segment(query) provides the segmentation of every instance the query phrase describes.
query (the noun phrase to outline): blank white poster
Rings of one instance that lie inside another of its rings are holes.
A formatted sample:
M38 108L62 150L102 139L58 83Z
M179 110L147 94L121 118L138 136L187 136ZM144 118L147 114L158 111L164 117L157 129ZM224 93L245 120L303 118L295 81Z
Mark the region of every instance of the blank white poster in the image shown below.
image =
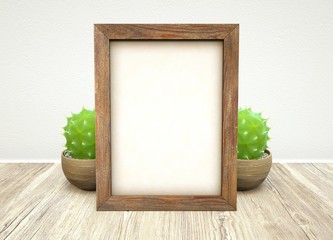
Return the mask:
M221 195L221 161L222 93L223 41L110 41L111 77L111 137L112 195Z

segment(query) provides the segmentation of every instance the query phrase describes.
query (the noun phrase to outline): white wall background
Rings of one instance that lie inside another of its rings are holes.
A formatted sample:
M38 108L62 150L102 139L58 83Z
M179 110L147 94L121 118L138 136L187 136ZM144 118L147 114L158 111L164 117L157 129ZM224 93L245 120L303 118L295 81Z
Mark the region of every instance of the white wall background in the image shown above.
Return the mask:
M179 0L159 1L129 1L106 1L68 0L64 1L36 0L25 1L11 0L0 0L0 159L14 160L19 159L58 159L65 142L60 129L65 123L65 116L72 112L78 112L83 105L89 108L94 107L94 68L93 23L240 23L240 106L253 106L254 110L263 111L265 116L270 116L271 135L272 139L270 145L275 159L292 158L302 160L310 158L332 158L333 148L333 0L295 0L249 1L245 0L225 1L185 1Z

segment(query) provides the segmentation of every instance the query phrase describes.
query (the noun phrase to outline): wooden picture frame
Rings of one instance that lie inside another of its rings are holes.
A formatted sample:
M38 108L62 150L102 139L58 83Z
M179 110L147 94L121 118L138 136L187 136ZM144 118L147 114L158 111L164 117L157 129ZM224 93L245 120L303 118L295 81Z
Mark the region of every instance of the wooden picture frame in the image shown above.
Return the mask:
M179 210L183 211L210 210L236 210L237 180L237 147L238 83L239 25L235 24L95 24L94 29L95 61L95 97L96 119L96 180L97 210L145 210L149 211L160 210ZM215 40L223 42L222 90L222 139L221 147L222 151L221 166L221 195L202 195L198 196L180 195L123 195L119 196L112 195L111 172L112 163L111 154L111 123L110 56L110 44L111 40L129 40L133 41L150 40L195 40L208 41Z

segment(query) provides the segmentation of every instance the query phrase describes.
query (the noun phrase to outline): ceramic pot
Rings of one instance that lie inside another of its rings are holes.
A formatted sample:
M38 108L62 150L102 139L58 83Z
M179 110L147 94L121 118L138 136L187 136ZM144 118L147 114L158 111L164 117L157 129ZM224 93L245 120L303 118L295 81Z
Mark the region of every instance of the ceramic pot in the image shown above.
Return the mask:
M268 175L271 168L272 162L272 154L267 150L264 152L268 155L263 158L254 160L246 160L238 159L237 164L237 190L241 191L248 190L258 187L266 178Z
M96 160L94 159L78 159L67 157L64 155L65 151L63 151L61 155L62 169L68 181L75 186L81 189L86 190L92 191L96 190Z

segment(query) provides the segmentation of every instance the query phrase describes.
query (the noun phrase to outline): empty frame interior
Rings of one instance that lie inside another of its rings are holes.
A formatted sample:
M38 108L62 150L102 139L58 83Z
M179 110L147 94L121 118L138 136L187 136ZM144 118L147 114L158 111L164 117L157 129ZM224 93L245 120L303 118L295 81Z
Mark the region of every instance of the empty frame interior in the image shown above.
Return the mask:
M111 173L112 195L221 195L222 121L222 83L223 61L223 41L116 41L110 40L111 131Z

